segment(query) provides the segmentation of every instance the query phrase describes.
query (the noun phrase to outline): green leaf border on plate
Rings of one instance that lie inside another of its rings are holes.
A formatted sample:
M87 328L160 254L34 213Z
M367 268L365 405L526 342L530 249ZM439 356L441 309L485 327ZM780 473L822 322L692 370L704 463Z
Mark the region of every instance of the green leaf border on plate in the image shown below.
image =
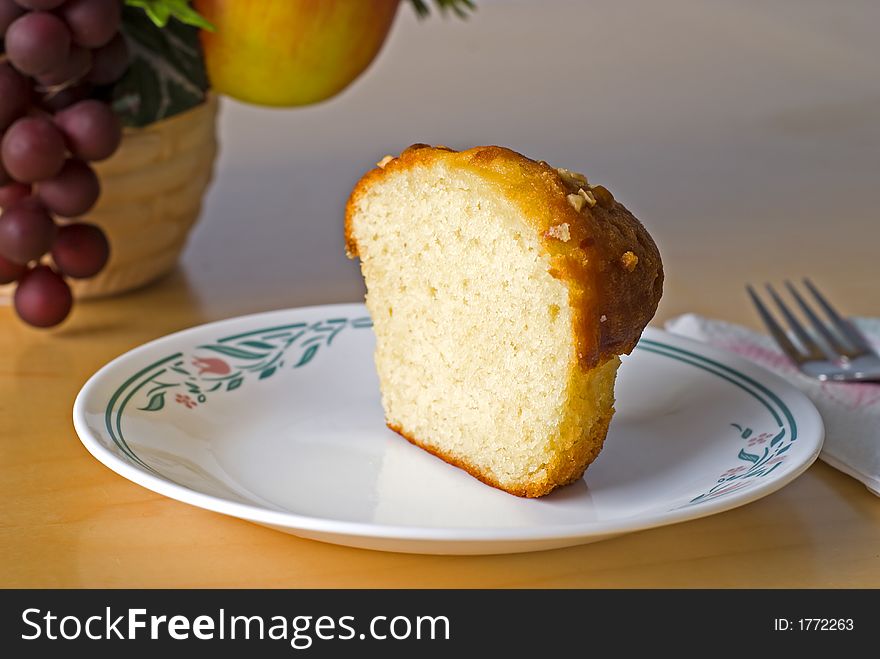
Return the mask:
M155 474L162 476L136 455L124 438L123 419L125 411L132 402L139 412L153 414L167 410L170 401L190 410L206 403L213 396L236 391L251 381L258 382L272 377L283 368L298 369L312 363L322 350L331 347L335 338L345 329L364 329L373 327L369 317L353 318L331 318L311 323L301 322L258 329L221 338L213 342L196 346L187 353L178 352L150 364L127 379L110 398L105 413L105 425L112 441L129 460ZM780 397L764 385L743 373L711 358L659 341L644 338L638 343L637 349L681 362L716 376L741 389L767 409L776 426L757 434L748 424L728 423L737 453L732 453L731 467L721 474L713 486L685 503L679 509L719 498L744 488L769 475L784 463L791 445L797 440L797 424L790 410Z
M175 403L187 409L193 409L207 402L213 396L238 390L250 380L259 381L270 378L284 368L301 368L312 362L322 350L330 347L337 336L346 329L364 329L373 327L369 317L352 318L332 318L311 323L302 322L262 328L221 338L212 343L198 345L186 353L178 352L152 363L129 378L112 395L105 411L105 425L112 441L127 458L153 473L158 473L134 453L124 438L123 418L130 404L141 412L157 413L168 408L168 403Z

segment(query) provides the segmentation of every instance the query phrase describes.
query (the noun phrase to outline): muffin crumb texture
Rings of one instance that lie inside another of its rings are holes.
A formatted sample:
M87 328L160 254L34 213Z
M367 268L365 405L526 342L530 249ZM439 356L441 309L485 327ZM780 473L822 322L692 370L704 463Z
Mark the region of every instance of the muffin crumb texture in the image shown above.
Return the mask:
M346 208L346 244L349 255L360 257L377 344L375 358L387 425L403 437L488 484L520 496L537 497L580 478L602 447L614 409L614 383L621 353L630 351L656 308L663 280L659 257L647 231L622 207L603 210L589 189L585 175L554 168L499 147L480 147L462 152L416 144L396 158L386 157L356 185ZM614 273L613 260L622 262L628 281ZM578 209L572 194L584 203Z

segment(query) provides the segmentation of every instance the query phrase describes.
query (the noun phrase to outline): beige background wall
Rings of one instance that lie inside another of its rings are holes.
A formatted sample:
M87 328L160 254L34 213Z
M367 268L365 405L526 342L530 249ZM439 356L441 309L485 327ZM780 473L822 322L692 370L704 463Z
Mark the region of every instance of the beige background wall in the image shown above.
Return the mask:
M408 6L402 6L388 44L370 71L339 97L319 106L283 111L260 109L227 102L222 117L223 148L217 181L186 257L186 279L213 316L223 314L225 293L248 298L254 311L276 305L279 276L289 287L289 305L358 299L362 291L356 267L343 257L341 224L344 201L356 178L378 158L418 141L461 147L495 142L577 170L606 185L644 221L660 243L670 276L660 317L693 309L751 323L752 317L742 292L742 283L810 273L820 282L833 271L831 293L845 297L852 312L880 313L874 256L880 246L880 70L880 3L867 0L696 1L556 0L538 2L477 0L480 10L468 21L434 18L419 23ZM781 252L797 252L797 267L776 264ZM712 268L711 289L693 273Z

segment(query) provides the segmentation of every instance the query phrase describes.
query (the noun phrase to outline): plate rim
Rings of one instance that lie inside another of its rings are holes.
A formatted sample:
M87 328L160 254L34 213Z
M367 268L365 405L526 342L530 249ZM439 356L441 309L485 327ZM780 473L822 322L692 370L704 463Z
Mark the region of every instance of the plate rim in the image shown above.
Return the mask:
M242 315L201 324L159 337L120 354L96 371L79 390L73 405L73 424L80 441L95 459L120 476L153 492L196 507L260 524L297 532L343 537L451 544L471 543L552 542L606 537L655 528L706 517L746 505L777 491L804 473L818 458L824 441L825 429L821 416L812 401L802 392L783 378L759 365L731 352L651 326L646 328L641 339L662 339L744 372L779 394L781 389L790 406L794 400L798 403L802 428L814 429L813 435L798 436L814 445L802 462L790 471L741 491L696 505L629 517L590 521L579 524L560 524L536 527L489 528L485 527L428 527L393 525L332 519L285 511L277 511L200 492L152 473L105 448L88 424L85 413L87 401L108 374L122 363L161 346L228 325L302 312L306 313L326 310L337 315L346 308L367 314L364 303L339 303L295 307Z

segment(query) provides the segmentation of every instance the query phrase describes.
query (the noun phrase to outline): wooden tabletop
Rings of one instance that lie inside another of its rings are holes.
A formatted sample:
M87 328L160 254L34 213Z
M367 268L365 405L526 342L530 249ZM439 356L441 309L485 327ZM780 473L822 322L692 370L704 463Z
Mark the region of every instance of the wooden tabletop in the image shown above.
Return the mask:
M178 503L136 486L97 463L80 444L71 425L72 400L87 378L110 359L150 339L207 321L275 308L361 299L363 290L356 267L342 255L341 209L351 184L377 158L417 141L463 146L494 142L589 173L638 214L658 241L669 276L655 325L688 310L757 327L742 285L809 274L851 315L880 315L877 256L880 233L876 188L880 175L880 84L874 70L880 51L871 28L880 17L876 4L827 7L821 2L745 3L591 3L591 12L572 21L573 2L504 3L480 0L481 12L466 24L441 19L419 24L404 10L378 63L342 97L316 107L280 113L225 103L221 125L223 152L201 222L177 271L150 287L118 298L80 303L65 326L47 333L26 328L0 305L0 586L522 587L857 587L880 587L880 500L857 482L820 462L779 492L728 513L574 548L509 556L445 557L391 554L320 544Z

